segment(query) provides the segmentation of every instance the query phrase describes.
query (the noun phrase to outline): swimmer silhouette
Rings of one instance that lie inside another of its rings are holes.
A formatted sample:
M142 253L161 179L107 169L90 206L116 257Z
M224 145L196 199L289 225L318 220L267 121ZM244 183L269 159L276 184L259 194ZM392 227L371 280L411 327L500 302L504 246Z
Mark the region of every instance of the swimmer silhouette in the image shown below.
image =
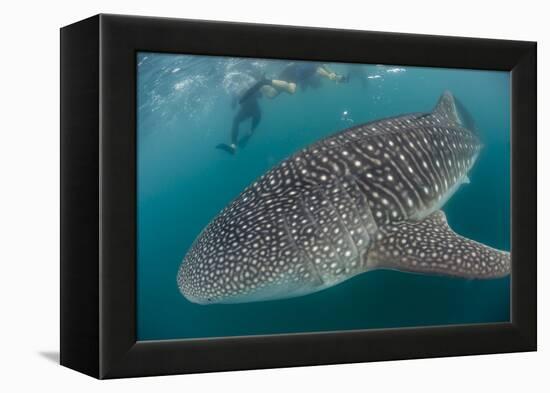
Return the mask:
M230 144L219 144L215 147L231 154L235 153L238 147L241 148L245 146L257 127L261 119L261 110L258 101L263 96L272 99L276 97L282 92L294 94L298 85L304 90L308 87L316 87L320 86L319 78L325 78L337 82L343 82L347 81L346 77L338 74L329 69L326 65L315 63L307 63L302 62L298 63L291 62L282 70L277 79L268 79L263 76L251 87L245 91L238 102L240 106L238 111L233 120L231 132L231 140ZM240 124L250 118L251 120L251 128L248 134L238 140Z
M262 78L243 94L239 101L239 109L232 122L231 135L231 144L220 144L215 147L232 154L236 153L237 146L244 147L256 129L261 119L261 112L258 100L261 96L260 90L262 86L271 83L266 78ZM240 124L250 118L251 120L251 127L248 134L246 135L238 142L238 137Z

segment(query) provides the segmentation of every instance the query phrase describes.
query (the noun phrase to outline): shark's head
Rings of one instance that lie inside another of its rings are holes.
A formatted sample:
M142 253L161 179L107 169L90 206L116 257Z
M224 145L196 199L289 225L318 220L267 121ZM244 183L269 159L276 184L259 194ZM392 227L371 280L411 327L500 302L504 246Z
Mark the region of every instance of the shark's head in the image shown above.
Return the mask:
M177 284L183 296L191 302L202 305L243 303L299 296L314 291L320 280L299 260L297 251L290 251L286 232L269 221L275 217L269 218L269 211L263 211L267 228L278 228L269 234L255 232L262 225L257 222L257 214L243 215L250 218L249 224L242 220L232 220L234 209L239 209L239 198L210 223L197 239L185 257L177 275ZM275 245L286 247L282 250L277 249ZM250 206L248 211L259 212ZM227 240L225 243L220 237Z
M285 186L284 182L272 180L273 172L269 172L249 187L212 220L197 238L186 255L177 275L177 283L181 293L187 300L198 304L241 303L297 296L313 291L319 285L319 278L311 272L310 267L296 247L293 240L289 239L290 225L280 217L289 217L294 205L282 194L294 194L293 190ZM270 193L273 197L264 197Z

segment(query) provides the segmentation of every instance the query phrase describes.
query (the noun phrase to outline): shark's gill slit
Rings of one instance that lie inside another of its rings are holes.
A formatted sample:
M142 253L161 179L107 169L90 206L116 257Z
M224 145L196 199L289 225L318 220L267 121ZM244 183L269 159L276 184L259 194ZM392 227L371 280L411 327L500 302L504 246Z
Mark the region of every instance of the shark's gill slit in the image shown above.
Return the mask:
M345 223L339 210L330 199L326 194L325 190L320 190L321 194L325 196L329 206L332 210L342 229L343 234L345 234L345 238L347 242L353 249L351 256L358 255L358 253L349 231ZM338 245L336 245L336 255L342 254L342 251L338 252ZM334 188L334 190L339 190L341 189L338 185L338 188ZM343 252L345 254L349 249ZM334 249L334 244L333 247Z
M353 185L355 181L352 176L344 176L344 183L337 178L335 178L335 181L338 185L343 190L348 202L356 217L361 224L360 227L361 231L364 235L368 237L368 231L366 223L364 217L360 213L356 203L346 185L345 186L346 182ZM358 250L360 245L354 244ZM368 238L366 242L368 245ZM368 208L368 206L365 207ZM359 256L359 250L358 254Z
M286 219L286 215L283 219L283 224L286 231L290 240L293 244L295 248L299 251L300 254L303 254L310 268L310 271L315 275L318 280L320 285L324 284L323 283L323 279L316 267L314 261L312 261L307 253L307 250L302 250L298 245L294 239L292 235L290 227L289 228L287 217ZM307 213L307 208L306 211Z

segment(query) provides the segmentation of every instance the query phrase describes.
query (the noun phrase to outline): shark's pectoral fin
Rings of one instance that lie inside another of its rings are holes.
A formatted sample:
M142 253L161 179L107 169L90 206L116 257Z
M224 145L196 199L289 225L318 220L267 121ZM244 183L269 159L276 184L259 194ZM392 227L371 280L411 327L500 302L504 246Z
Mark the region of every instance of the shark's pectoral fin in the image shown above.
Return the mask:
M366 256L368 266L372 268L384 268L419 273L448 275L469 278L496 278L506 276L510 271L510 253L497 250L458 235L449 228L445 215L442 211L437 211L420 221L409 221L397 224L381 233Z

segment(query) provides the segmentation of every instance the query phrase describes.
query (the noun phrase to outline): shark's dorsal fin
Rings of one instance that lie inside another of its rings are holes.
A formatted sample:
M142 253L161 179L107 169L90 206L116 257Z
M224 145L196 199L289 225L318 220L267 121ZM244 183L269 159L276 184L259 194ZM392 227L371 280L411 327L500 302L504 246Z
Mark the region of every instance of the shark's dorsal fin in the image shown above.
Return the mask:
M450 122L455 123L461 125L462 123L453 94L449 91L445 91L441 96L437 104L432 113L434 115L444 118Z
M494 278L506 276L510 271L510 253L497 250L461 236L453 232L448 226L445 215L442 211L437 211L420 221L406 221L388 228L379 234L378 238L366 256L369 268L384 268L417 273L449 275L467 278Z

